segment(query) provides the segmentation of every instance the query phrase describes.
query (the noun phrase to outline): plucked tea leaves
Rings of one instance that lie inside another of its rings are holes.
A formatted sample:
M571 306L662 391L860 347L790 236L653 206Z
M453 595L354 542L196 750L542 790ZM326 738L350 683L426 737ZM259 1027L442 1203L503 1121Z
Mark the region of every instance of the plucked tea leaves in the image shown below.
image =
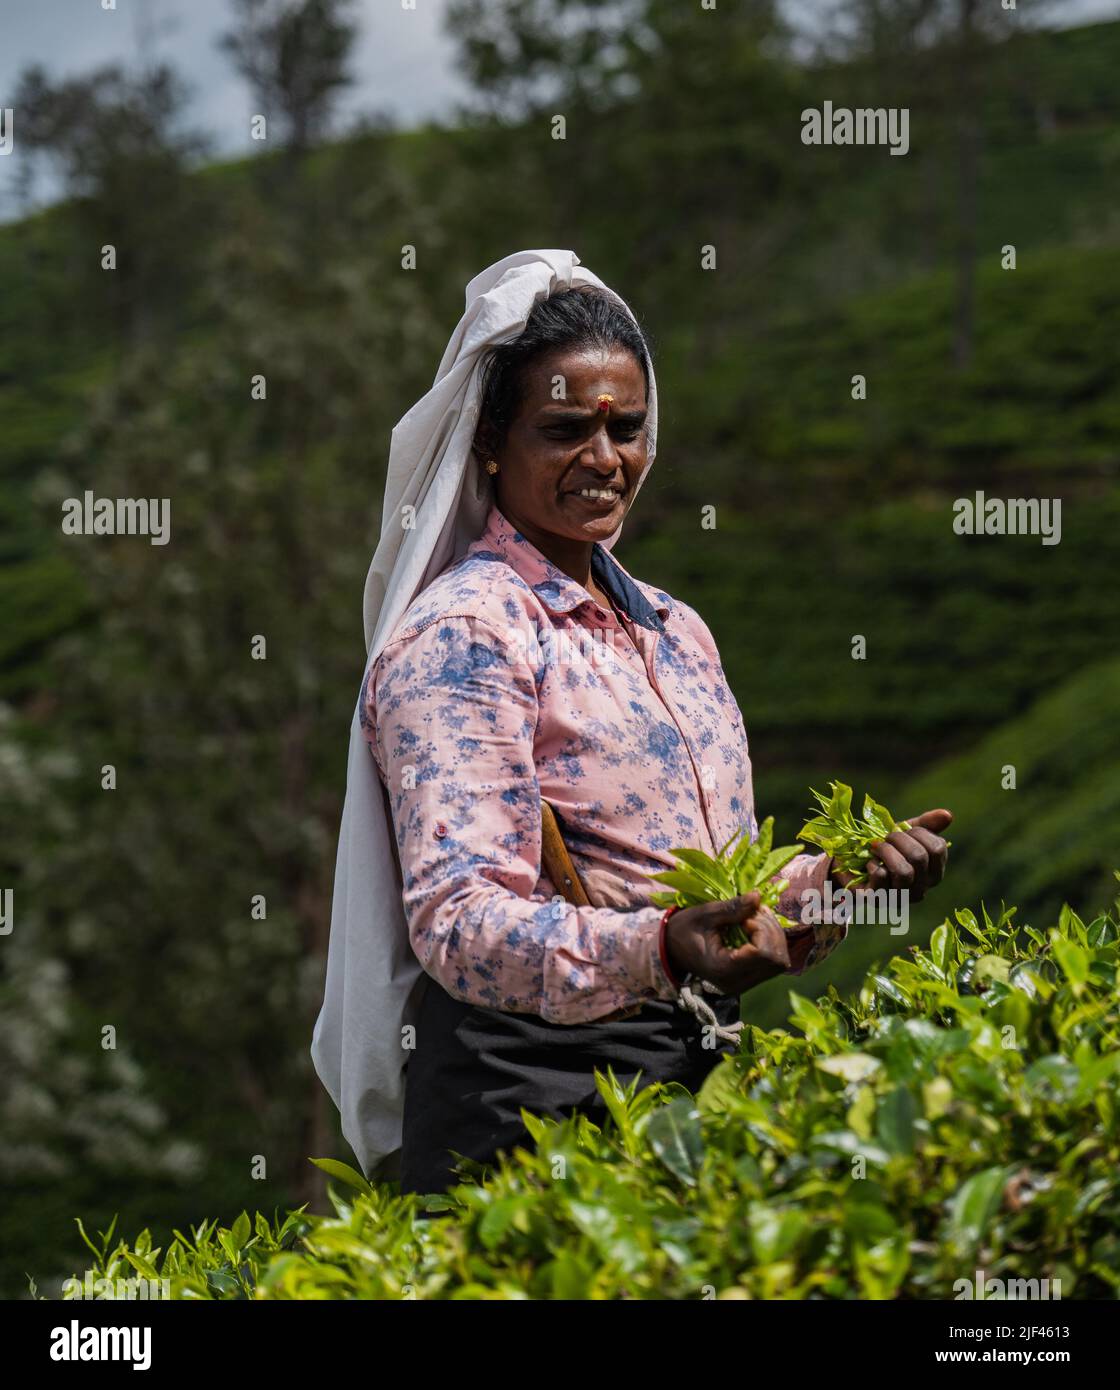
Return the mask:
M695 848L674 849L679 868L650 876L654 881L665 883L672 891L651 894L650 902L659 907L688 907L708 902L725 901L753 891L759 892L762 905L772 909L783 927L791 929L795 924L775 910L788 881L775 878L781 869L804 850L800 844L773 849L773 818L769 817L762 824L757 838L752 842L745 827L741 827L715 858ZM747 938L740 926L725 931L725 943L732 947L744 944Z
M818 813L804 824L799 833L799 839L817 845L833 858L837 868L853 875L849 886L855 886L867 880L867 863L871 855L870 845L897 831L905 831L911 828L908 821L896 821L888 809L869 795L865 795L861 817L855 817L851 809L852 788L844 783L830 782L831 795L827 797L813 788L810 793L817 802Z

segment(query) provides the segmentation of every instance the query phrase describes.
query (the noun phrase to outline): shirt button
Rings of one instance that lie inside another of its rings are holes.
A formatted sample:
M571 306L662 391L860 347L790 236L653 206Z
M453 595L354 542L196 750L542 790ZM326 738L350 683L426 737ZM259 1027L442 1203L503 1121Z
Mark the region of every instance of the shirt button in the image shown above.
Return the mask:
M438 822L435 827L434 832L435 838L444 838L448 834L446 825L442 822Z

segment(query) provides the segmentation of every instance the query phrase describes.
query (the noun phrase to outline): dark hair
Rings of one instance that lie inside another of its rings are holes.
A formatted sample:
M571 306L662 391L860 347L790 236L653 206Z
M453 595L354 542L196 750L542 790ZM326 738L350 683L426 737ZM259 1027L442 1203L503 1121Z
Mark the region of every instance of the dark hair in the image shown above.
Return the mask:
M479 424L494 451L501 449L517 411L523 387L523 375L527 368L548 354L573 348L597 347L607 350L618 348L631 352L643 370L648 397L650 378L650 353L645 334L614 295L593 285L573 285L536 302L520 335L492 349L484 366Z

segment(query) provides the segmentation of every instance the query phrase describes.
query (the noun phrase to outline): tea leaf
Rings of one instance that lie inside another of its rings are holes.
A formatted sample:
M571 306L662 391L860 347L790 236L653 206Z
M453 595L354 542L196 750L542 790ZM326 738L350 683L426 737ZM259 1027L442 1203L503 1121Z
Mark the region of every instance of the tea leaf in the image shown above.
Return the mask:
M853 1052L836 1056L821 1058L816 1061L816 1066L822 1071L842 1077L846 1082L853 1083L865 1080L881 1068L880 1060L866 1053Z
M325 1172L357 1191L367 1194L373 1191L372 1186L364 1176L346 1163L332 1159L311 1159L310 1161Z
M946 1226L948 1239L961 1254L970 1255L984 1236L1001 1199L1007 1176L1006 1168L999 1166L986 1169L976 1174L963 1183L950 1204Z
M695 1186L703 1162L704 1148L696 1101L690 1098L675 1100L654 1114L647 1127L646 1134L652 1148L666 1168L687 1185Z
M773 818L769 816L760 827L757 839L752 843L741 828L716 859L697 849L675 849L679 868L650 875L653 881L667 884L674 891L672 895L662 893L650 894L652 905L686 907L712 901L725 901L757 890L762 905L772 909L782 927L789 928L796 925L776 910L787 883L775 880L775 874L804 849L800 844L772 850ZM724 942L730 946L742 945L747 939L739 925L724 931Z
M864 799L861 819L856 820L851 811L852 789L846 784L831 782L832 794L828 799L816 790L810 790L821 811L802 826L797 838L817 845L833 858L838 869L852 875L851 885L856 886L867 880L866 865L870 855L870 846L898 829L909 830L909 823L896 821L890 811L867 794Z
M880 1099L877 1109L876 1124L877 1136L885 1149L893 1156L913 1154L914 1149L914 1122L918 1113L917 1103L911 1091L905 1087L898 1087Z

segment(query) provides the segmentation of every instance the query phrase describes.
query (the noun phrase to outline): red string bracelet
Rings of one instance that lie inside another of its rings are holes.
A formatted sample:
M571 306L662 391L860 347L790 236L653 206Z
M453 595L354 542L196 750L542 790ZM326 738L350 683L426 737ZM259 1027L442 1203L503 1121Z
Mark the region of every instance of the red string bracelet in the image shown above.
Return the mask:
M679 991L683 982L679 981L670 966L667 953L665 937L668 920L675 912L679 910L679 906L672 906L666 910L661 919L659 938L659 951L662 968L673 987Z

